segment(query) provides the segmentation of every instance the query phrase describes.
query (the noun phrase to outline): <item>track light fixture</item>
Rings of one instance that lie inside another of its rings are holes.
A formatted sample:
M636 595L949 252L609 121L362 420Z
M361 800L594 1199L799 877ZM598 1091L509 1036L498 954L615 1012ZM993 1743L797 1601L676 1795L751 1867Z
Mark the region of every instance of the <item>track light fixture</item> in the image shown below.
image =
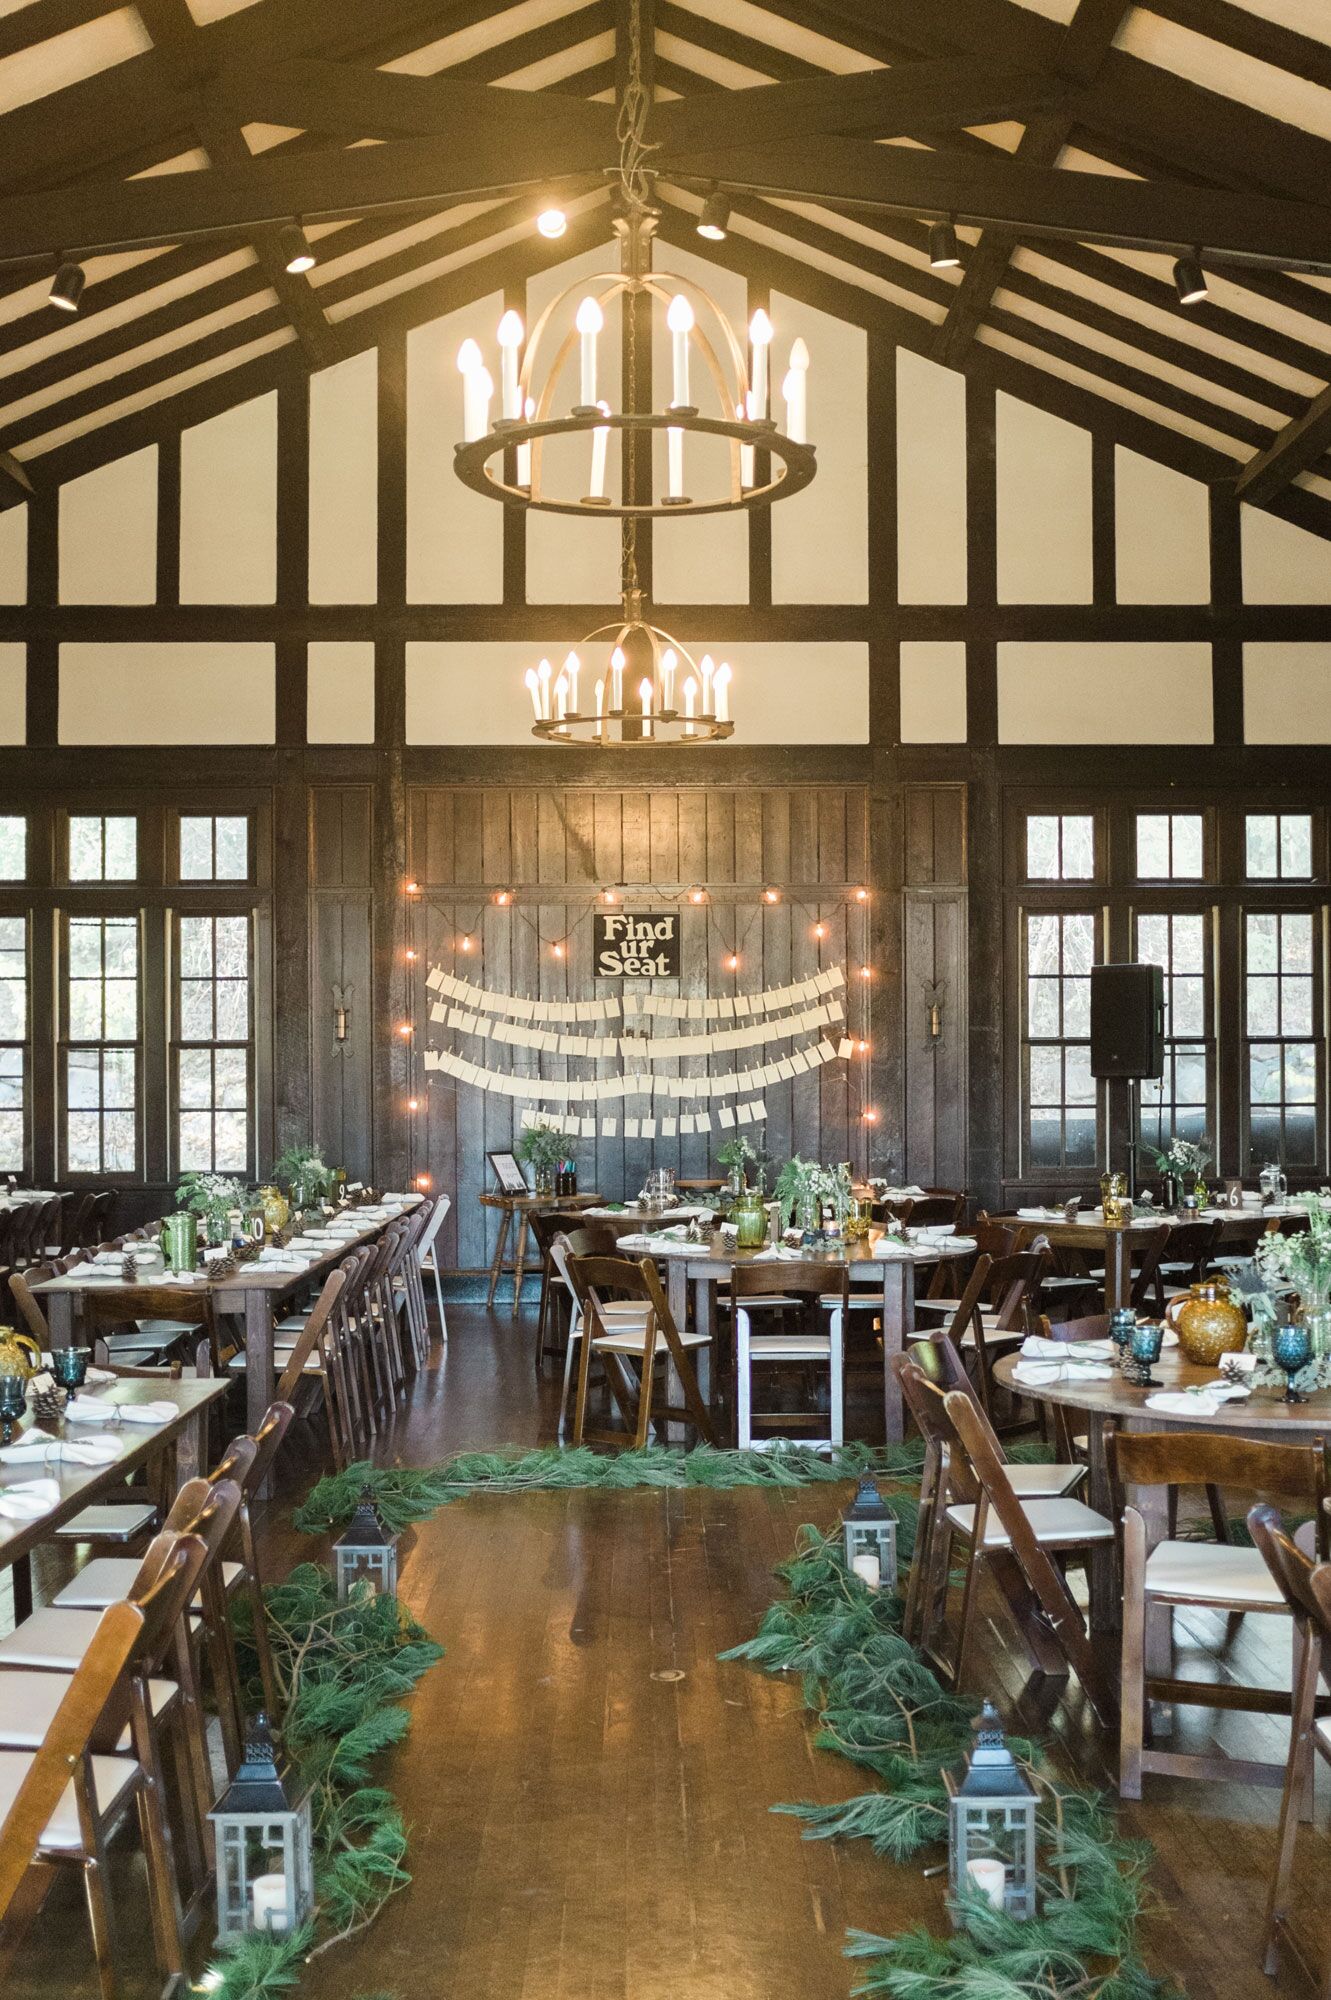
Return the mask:
M1180 303L1186 306L1205 301L1209 297L1207 282L1200 260L1200 249L1192 255L1179 258L1175 264L1173 274L1175 287Z
M935 221L929 228L929 262L932 269L957 268L961 261L958 241L952 221Z
M67 259L60 262L51 286L48 298L51 305L71 314L77 313L86 280L85 272L80 264Z
M279 234L279 249L285 269L290 274L302 274L313 268L316 259L303 229L297 222L293 221L281 227Z
M705 200L695 229L699 235L711 241L723 241L727 235L731 209L729 197L714 187Z

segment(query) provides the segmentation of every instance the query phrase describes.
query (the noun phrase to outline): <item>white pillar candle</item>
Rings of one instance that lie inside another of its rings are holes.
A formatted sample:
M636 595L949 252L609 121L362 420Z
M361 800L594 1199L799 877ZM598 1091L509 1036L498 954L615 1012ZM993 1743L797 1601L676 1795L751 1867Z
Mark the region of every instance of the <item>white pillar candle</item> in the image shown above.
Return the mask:
M485 371L482 353L476 341L468 337L462 344L457 355L457 366L463 378L464 400L464 440L470 442L482 436L487 423L481 407L481 378Z
M994 1909L1000 1911L1004 1909L1007 1872L1006 1866L1000 1861L991 1857L977 1857L966 1861L966 1872L974 1886L983 1892Z
M611 684L610 709L612 713L623 711L623 674L626 662L624 653L620 647L616 645L611 656Z
M689 385L689 335L694 325L694 314L690 302L683 294L677 293L672 298L667 314L667 323L672 335L672 404L677 407L686 407L690 404Z
M716 672L714 681L717 721L729 721L728 692L731 677L731 670L728 663L723 662Z
M676 427L669 427L667 431L668 449L668 492L671 499L683 498L683 431Z
M255 1927L260 1930L285 1931L288 1927L287 1886L285 1877L279 1873L270 1873L256 1877L251 1885L251 1900Z
M574 650L569 652L563 666L563 673L567 680L568 688L568 706L571 713L579 713L578 682L580 671L580 658Z
M531 442L527 441L518 445L516 455L516 483L523 487L531 487ZM535 401L529 397L525 402L523 409L523 417L528 423L533 419L535 412Z
M550 720L551 710L551 666L548 659L542 658L537 667L540 690L541 713L542 719Z
M743 488L752 488L754 481L754 451L752 445L740 444L740 481ZM752 414L746 405L752 400L750 391L745 406L736 406L736 417L742 421Z
M880 1588L881 1575L880 1562L877 1553L869 1551L855 1556L851 1565L853 1572L871 1589L876 1591Z
M581 301L576 314L576 327L581 337L580 350L581 369L580 404L589 408L596 405L597 349L597 337L604 323L601 307L595 298L588 296Z
M791 349L789 368L782 388L786 403L786 432L793 442L807 443L807 387L810 358L807 346L802 338L797 338Z
M684 735L692 737L695 733L694 722L695 706L697 691L697 682L693 676L688 676L684 689L685 711L685 722Z
M642 733L644 737L651 737L652 731L653 683L645 677L640 683L639 691L642 719Z
M599 426L593 430L589 496L598 499L604 497L609 427ZM608 405L602 402L599 406L603 414L609 414Z
M662 688L662 708L666 711L672 711L675 705L674 698L677 656L673 648L667 647L662 656L661 666Z
M756 421L766 415L768 386L768 352L773 332L771 323L765 311L760 308L754 313L750 325L751 356L750 377L752 385L751 396L751 414Z
M525 672L524 680L532 701L534 718L539 721L542 717L540 684L536 671L530 668Z
M502 415L507 419L517 419L521 408L519 382L519 352L524 336L523 322L516 310L508 309L501 318L497 335L501 353L501 399Z
M704 715L712 713L712 687L715 668L710 655L704 655L700 665L701 687L701 711Z

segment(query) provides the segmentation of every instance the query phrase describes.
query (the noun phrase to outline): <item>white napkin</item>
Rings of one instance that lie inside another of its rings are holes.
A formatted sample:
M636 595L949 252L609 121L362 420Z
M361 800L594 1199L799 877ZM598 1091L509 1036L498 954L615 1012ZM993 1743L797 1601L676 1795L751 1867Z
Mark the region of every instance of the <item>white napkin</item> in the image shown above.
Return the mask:
M1063 1362L1018 1360L1012 1371L1013 1380L1031 1387L1048 1386L1061 1380L1069 1381L1111 1379L1114 1373L1113 1368L1107 1364L1091 1361L1071 1361Z
M117 1405L88 1396L76 1395L66 1404L65 1417L66 1422L97 1424L111 1423L117 1420L119 1410Z
M1188 1417L1207 1417L1215 1415L1226 1401L1245 1398L1251 1393L1247 1388L1218 1381L1192 1390L1164 1391L1147 1396L1146 1407L1167 1413Z
M1062 1219L1062 1211L1039 1206L1018 1207L1016 1214L1019 1219L1033 1221Z
M178 1415L178 1406L173 1402L161 1400L142 1403L127 1403L118 1406L122 1422L149 1425L159 1425L169 1421Z
M58 1439L39 1429L32 1429L11 1445L0 1450L0 1463L21 1465L28 1463L46 1464L59 1461L90 1466L104 1465L119 1457L123 1448L119 1440L106 1437L95 1437L84 1440Z
M1063 1361L1072 1359L1087 1360L1111 1360L1114 1353L1113 1343L1108 1339L1071 1342L1061 1342L1029 1334L1023 1343L1020 1351L1023 1358Z
M52 1478L42 1478L0 1489L0 1516L19 1521L38 1518L59 1502L61 1495L59 1482Z
M799 1260L805 1255L800 1247L781 1244L774 1246L770 1245L757 1252L755 1260L762 1259L786 1261Z

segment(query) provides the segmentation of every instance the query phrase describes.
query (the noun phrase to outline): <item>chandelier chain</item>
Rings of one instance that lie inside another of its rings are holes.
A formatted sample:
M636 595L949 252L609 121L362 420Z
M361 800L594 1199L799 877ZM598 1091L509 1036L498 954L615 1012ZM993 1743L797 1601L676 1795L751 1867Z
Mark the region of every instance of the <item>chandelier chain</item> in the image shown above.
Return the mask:
M628 57L626 77L617 119L617 135L620 145L620 176L625 198L630 205L643 208L649 199L649 186L645 164L646 156L657 148L645 136L651 101L643 76L641 25L641 0L630 0L628 28Z

